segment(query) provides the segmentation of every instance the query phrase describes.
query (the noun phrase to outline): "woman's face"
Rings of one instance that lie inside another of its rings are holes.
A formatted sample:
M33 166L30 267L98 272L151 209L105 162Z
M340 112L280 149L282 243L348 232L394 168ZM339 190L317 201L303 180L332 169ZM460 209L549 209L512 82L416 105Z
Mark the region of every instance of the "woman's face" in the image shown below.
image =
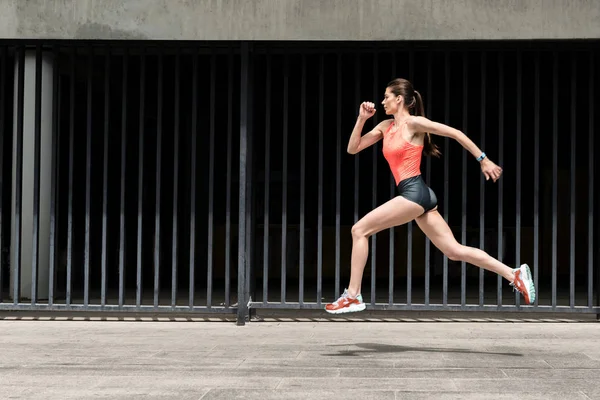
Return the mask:
M397 96L389 89L391 88L386 88L383 101L382 102L386 115L391 115L395 114L400 106L402 97L401 96Z

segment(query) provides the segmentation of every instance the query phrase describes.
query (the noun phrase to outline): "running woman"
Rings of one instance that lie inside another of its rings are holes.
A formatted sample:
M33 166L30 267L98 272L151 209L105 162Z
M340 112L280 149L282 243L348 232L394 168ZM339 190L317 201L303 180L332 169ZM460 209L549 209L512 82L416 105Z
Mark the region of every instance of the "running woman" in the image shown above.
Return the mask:
M437 199L433 191L427 186L422 178L420 168L422 155L440 157L439 149L432 143L430 134L453 138L476 158L486 179L496 182L502 174L502 169L488 158L463 132L446 125L429 120L424 115L424 108L421 96L409 81L401 78L391 81L387 86L382 104L386 114L394 117L383 121L367 134L362 135L364 123L376 113L374 102L363 102L359 108L359 115L349 141L347 151L351 154L356 154L383 139L383 154L389 165L397 186L397 196L368 213L351 228L353 244L351 259L351 273L349 285L340 298L324 307L327 312L335 314L361 311L366 308L361 295L361 282L369 251L368 237L385 229L402 225L414 220L430 241L451 260L467 262L500 275L522 294L527 304L535 302L535 290L530 270L526 263L514 269L495 259L482 250L458 243L448 225L437 210Z

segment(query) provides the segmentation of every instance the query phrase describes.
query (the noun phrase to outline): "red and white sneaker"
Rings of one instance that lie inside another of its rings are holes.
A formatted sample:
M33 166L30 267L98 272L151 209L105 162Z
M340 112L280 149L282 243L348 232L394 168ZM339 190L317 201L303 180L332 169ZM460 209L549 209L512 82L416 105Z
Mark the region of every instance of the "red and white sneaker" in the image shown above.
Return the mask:
M344 313L357 312L365 310L366 306L360 294L355 298L351 298L346 288L341 297L333 303L327 304L324 310L332 314L339 314Z
M523 264L518 269L514 269L514 273L515 277L513 283L509 284L512 286L523 295L525 300L527 304L531 304L535 302L536 293L533 281L530 270L527 264Z

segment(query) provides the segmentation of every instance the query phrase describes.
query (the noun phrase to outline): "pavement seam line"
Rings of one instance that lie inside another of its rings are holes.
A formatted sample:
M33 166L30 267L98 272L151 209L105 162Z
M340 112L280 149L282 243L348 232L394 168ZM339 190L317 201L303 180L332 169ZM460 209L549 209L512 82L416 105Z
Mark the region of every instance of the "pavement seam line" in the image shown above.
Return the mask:
M451 378L450 381L452 384L454 388L454 390L459 391L458 385L456 383L456 378Z
M541 360L548 365L551 369L555 369L553 365L552 365L546 360Z
M214 389L210 388L197 400L202 400L209 392L213 390Z

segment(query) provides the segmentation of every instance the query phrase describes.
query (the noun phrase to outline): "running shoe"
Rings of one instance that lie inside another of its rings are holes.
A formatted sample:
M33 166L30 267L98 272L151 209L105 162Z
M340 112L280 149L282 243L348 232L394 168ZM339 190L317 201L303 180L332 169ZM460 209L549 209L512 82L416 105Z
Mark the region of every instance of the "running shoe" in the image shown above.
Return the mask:
M531 304L535 302L536 293L532 277L531 272L527 264L524 264L519 267L513 270L515 275L514 282L510 284L512 286L523 295L525 300L527 304Z
M366 306L360 294L355 298L351 298L346 288L341 297L333 303L327 304L325 309L328 313L335 314L348 313L353 312L357 312L365 310Z

